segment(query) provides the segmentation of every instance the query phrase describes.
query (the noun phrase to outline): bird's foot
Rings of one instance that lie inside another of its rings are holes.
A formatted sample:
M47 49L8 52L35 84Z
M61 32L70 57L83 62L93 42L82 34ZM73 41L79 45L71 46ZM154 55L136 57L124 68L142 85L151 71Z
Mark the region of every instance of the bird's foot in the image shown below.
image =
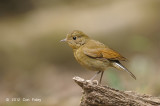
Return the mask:
M86 82L91 84L94 85L99 85L98 81L96 80L86 80Z

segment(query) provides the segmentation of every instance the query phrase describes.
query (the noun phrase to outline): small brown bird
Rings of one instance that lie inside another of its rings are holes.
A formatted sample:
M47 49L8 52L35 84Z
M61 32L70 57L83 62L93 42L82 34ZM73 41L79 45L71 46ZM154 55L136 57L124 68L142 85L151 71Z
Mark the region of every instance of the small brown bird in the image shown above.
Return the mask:
M72 33L67 35L65 39L61 40L62 41L66 41L71 48L73 49L74 55L76 59L81 65L90 70L97 71L99 71L91 78L91 82L100 72L101 74L100 81L99 81L101 84L102 77L105 70L109 67L113 67L119 70L122 70L127 72L135 79L137 78L126 68L119 62L122 61L126 61L126 58L122 56L117 52L104 45L104 44L90 38L85 34L83 32L76 30L75 29Z

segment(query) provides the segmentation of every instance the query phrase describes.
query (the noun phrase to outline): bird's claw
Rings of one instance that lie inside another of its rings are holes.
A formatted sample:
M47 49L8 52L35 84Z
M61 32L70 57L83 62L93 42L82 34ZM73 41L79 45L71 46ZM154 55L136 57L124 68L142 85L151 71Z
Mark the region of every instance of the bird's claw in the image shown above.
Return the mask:
M94 85L98 85L99 84L97 80L86 80L87 83Z

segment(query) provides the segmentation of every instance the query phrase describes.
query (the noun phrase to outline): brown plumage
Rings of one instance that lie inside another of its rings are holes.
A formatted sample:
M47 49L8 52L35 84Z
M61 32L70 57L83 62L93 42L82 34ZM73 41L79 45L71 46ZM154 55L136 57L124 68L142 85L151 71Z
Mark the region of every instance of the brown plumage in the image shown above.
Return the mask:
M90 80L93 80L96 76L97 74L101 73L100 83L101 83L102 75L103 77L103 72L109 67L114 67L119 70L122 70L127 72L135 79L137 78L121 64L120 61L124 61L128 60L117 52L104 45L105 44L98 42L100 41L93 40L87 36L87 35L80 31L75 30L70 34L68 34L66 38L63 40L61 41L66 41L73 50L74 54L74 55L76 59L81 65L90 70L97 71L98 71L96 75Z

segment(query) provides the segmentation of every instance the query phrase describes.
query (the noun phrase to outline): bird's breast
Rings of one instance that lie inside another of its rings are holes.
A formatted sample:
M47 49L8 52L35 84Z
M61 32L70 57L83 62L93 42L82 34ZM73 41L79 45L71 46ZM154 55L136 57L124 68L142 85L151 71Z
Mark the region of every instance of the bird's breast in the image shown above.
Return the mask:
M90 57L84 54L81 48L77 49L75 52L74 50L74 55L76 59L78 62L79 63L84 67L90 70L97 71L103 71L109 66L109 62L107 61L102 61L102 60Z

